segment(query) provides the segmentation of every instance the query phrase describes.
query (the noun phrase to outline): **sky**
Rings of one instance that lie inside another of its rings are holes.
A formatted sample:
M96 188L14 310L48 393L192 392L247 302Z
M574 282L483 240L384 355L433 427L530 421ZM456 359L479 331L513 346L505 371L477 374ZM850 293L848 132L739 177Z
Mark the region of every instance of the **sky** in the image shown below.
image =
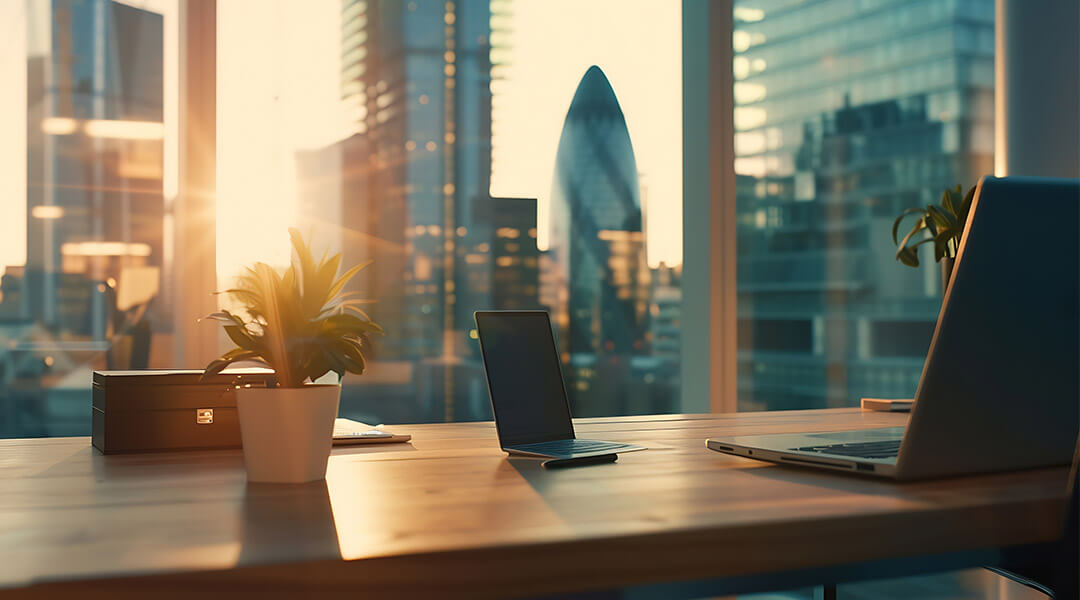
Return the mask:
M0 208L4 217L0 222L0 273L7 265L20 265L25 263L26 251L27 158L26 153L26 60L27 26L26 3L12 0L0 0L0 91Z
M650 264L681 262L682 154L680 3L645 0L513 0L506 78L493 83L494 105L492 195L538 197L542 240L546 242L545 227L555 154L564 116L581 77L590 65L599 65L610 79L624 112L644 187ZM283 265L289 252L286 230L296 219L296 151L326 146L351 133L340 100L340 0L230 0L218 3L218 277L227 277L255 259ZM25 90L26 18L24 1L0 0L0 101L0 131L15 133L0 137L0 203L7 218L0 221L0 266L25 262ZM123 0L127 3L165 14L166 150L165 190L167 202L176 194L176 0Z
M351 133L340 99L340 0L230 0L218 3L218 176L217 245L219 281L258 260L278 265L288 263L290 250L287 229L296 222L296 153L300 150L326 147Z

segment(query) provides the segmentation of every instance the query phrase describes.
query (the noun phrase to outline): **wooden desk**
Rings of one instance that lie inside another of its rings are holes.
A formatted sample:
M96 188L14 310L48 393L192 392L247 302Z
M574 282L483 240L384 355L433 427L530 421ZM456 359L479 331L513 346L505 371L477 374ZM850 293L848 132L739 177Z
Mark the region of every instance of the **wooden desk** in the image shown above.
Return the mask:
M302 486L247 485L239 451L103 456L91 449L88 438L2 440L0 451L0 588L32 595L61 592L78 583L80 599L89 591L143 596L166 589L202 593L223 586L226 590L297 591L309 585L360 594L389 591L410 596L471 597L547 594L688 582L670 595L774 589L877 574L897 575L993 563L1002 548L1050 541L1061 533L1067 472L1062 468L905 484L764 464L707 451L703 439L714 435L833 430L904 424L907 415L837 410L587 419L578 421L578 436L638 443L652 449L624 455L614 464L547 472L531 459L508 460L497 446L492 422L399 427L413 435L413 444L335 449L325 483Z

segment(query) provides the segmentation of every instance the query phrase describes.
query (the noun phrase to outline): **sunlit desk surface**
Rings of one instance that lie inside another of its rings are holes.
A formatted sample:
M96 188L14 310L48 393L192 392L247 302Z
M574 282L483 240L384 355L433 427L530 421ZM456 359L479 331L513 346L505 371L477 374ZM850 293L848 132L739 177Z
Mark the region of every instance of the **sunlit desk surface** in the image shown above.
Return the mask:
M145 596L167 589L200 593L217 589L280 592L315 586L354 594L397 593L397 597L471 597L550 594L618 589L647 590L678 581L690 583L664 587L673 596L715 591L769 590L874 574L897 575L994 563L1005 548L1049 542L1061 533L1067 473L1064 468L906 484L770 465L705 450L705 437L744 433L818 431L904 424L907 415L837 409L727 415L675 415L578 420L578 436L644 444L651 450L623 455L617 463L546 472L532 459L508 459L498 448L492 422L398 426L413 435L413 443L335 449L325 483L301 486L247 485L239 451L103 456L92 449L88 438L2 440L0 449L0 592L56 593L76 584L83 590Z

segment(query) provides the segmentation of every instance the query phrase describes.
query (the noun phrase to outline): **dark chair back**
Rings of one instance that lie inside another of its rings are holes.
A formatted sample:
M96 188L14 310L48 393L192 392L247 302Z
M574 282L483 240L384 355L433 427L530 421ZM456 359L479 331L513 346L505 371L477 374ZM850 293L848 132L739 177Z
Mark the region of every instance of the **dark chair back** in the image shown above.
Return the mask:
M1075 599L1080 598L1080 472L1080 438L1078 438L1071 469L1069 481L1070 489L1070 495L1066 506L1065 529L1061 544L1057 572L1057 580L1054 587L1055 599Z
M1049 557L1041 552L1031 555L1026 552L1007 558L1001 567L987 567L990 571L1052 597L1056 600L1080 600L1080 472L1080 437L1078 437L1074 452L1068 483L1069 494L1066 504L1063 535L1057 543L1050 545Z

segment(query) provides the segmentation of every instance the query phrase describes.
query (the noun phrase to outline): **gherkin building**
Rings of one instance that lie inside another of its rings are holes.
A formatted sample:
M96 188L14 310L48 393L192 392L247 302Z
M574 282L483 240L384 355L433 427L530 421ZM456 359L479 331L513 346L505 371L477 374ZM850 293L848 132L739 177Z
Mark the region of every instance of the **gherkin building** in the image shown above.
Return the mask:
M558 286L566 290L554 310L564 359L577 356L612 357L646 353L645 336L647 329L647 283L639 275L644 264L644 237L642 233L642 209L637 168L633 149L623 113L610 82L599 67L592 65L581 79L566 115L556 157L551 198L551 227L550 248Z

